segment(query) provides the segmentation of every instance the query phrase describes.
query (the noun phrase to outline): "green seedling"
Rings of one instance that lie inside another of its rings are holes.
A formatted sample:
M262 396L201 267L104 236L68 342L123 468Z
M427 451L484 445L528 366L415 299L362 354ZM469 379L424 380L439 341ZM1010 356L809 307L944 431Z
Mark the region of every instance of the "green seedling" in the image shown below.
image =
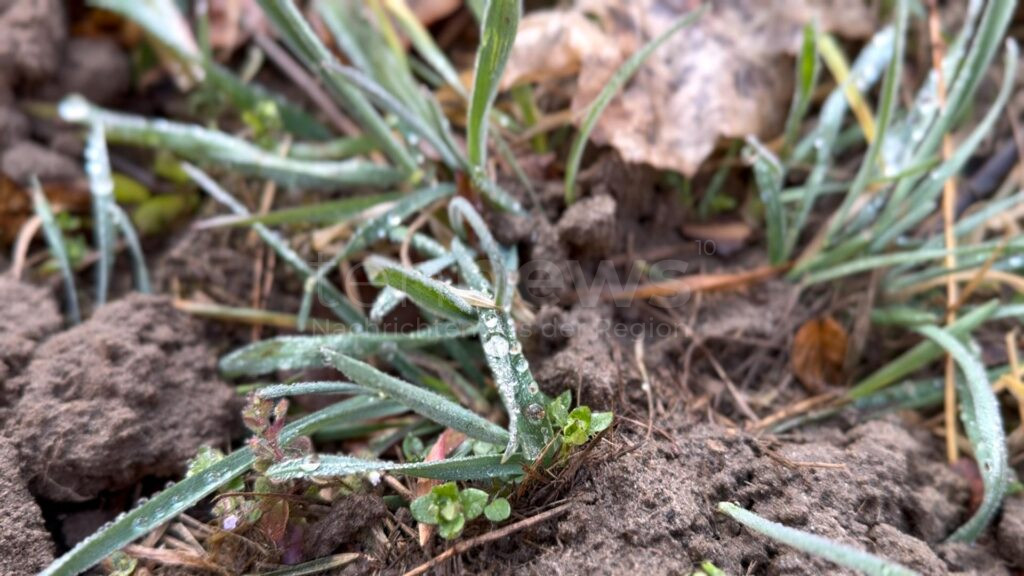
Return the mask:
M448 482L432 488L429 493L415 499L409 506L414 518L421 523L438 526L440 535L447 540L458 538L461 534L466 523L484 514L491 522L499 522L507 519L510 513L510 507L507 499L499 497L488 503L489 495L482 490L474 488L459 489L455 482Z

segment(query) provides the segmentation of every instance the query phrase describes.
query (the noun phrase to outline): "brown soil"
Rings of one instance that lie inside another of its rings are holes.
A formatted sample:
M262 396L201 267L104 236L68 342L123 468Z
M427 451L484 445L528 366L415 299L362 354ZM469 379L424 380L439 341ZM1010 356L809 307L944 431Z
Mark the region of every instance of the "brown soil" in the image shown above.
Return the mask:
M4 303L3 312L0 316L0 409L8 407L16 400L15 391L9 389L10 381L21 372L27 364L37 346L47 337L61 328L62 318L56 304L48 289L36 287L15 280L7 275L0 275L0 302Z
M26 488L19 472L19 457L17 451L10 443L10 439L0 436L0 508L3 512L0 524L0 574L7 576L17 576L34 574L47 566L54 559L54 546L44 524L40 510L32 496Z
M54 501L81 501L96 497L101 491L128 487L148 476L170 478L181 474L185 464L202 444L221 445L229 439L237 408L232 392L216 378L215 359L198 336L198 324L172 309L165 298L135 294L100 308L88 321L55 336L39 347L24 373L13 381L12 388L24 390L14 409L11 431L22 457L25 474L35 495Z

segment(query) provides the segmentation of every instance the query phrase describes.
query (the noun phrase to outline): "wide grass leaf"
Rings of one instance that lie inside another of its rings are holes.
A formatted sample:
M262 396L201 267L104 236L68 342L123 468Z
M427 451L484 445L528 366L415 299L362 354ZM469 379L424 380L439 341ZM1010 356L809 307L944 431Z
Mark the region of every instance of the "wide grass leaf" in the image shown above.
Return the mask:
M71 123L100 123L105 127L107 139L114 142L169 150L182 157L198 162L213 162L226 165L246 175L264 177L289 186L316 186L335 187L348 185L389 186L405 181L405 174L393 168L361 160L327 161L310 161L280 156L262 149L248 142L225 133L199 126L162 119L152 119L110 111L97 107L78 94L63 99L58 108L61 118Z
M364 332L349 332L319 336L282 336L250 344L223 357L219 365L221 373L228 378L259 375L279 370L295 370L323 366L321 351L326 348L338 353L365 356L373 354L385 347L414 347L430 345L446 340L475 334L475 327L450 324L441 324L413 332L402 333Z
M497 93L499 83L515 39L521 12L520 0L488 0L483 17L480 43L476 56L473 88L470 98L467 123L467 146L469 159L474 171L481 172L485 170L487 150L487 136L490 112Z
M405 294L419 306L434 314L457 321L472 322L477 319L477 310L455 289L449 285L434 279L417 270L404 268L388 260L378 257L370 257L365 262L368 274L372 282L379 286L388 286Z
M473 456L461 457L429 462L406 463L378 460L369 460L343 455L315 455L273 465L267 472L268 476L281 480L300 478L315 478L338 477L361 473L388 472L407 476L445 481L463 481L482 480L522 475L524 462L519 457L504 462L498 455Z
M325 360L357 384L385 395L423 416L446 426L462 432L473 438L501 446L506 445L509 440L509 436L504 429L445 397L396 378L352 357L324 348Z

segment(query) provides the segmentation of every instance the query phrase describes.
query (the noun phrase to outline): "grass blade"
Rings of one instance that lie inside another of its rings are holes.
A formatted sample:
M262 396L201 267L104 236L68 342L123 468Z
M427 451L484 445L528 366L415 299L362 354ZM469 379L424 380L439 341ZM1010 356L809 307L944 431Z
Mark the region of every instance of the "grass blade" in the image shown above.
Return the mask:
M785 526L766 519L735 504L727 502L720 502L717 507L718 511L729 516L749 529L764 535L776 541L811 555L825 559L843 567L859 571L872 576L917 576L917 572L859 549L813 534Z
M320 336L282 336L253 343L232 352L220 359L219 368L224 377L254 376L280 370L298 370L324 365L321 351L325 348L338 353L365 356L371 355L386 347L414 347L431 345L446 340L475 334L475 327L457 326L453 324L441 324L413 332L398 333L364 332L350 332Z
M490 112L497 93L499 83L512 48L515 39L521 12L520 0L488 0L483 15L480 44L476 54L473 89L470 98L467 122L467 146L469 161L474 171L482 176L486 168L487 140Z
M406 406L413 411L429 419L464 433L473 438L501 446L509 443L509 436L504 429L445 397L396 378L378 370L370 365L325 347L323 351L325 360L357 384L385 395Z
M31 191L35 213L40 219L46 240L52 255L57 262L62 275L65 294L67 313L72 323L77 324L81 322L81 316L75 284L74 275L65 246L63 234L55 220L52 210L48 201L37 178L33 175L31 183Z
M429 116L425 114L421 116L410 109L367 75L353 68L341 65L331 64L332 69L349 82L361 90L373 101L399 118L409 129L431 145L438 153L445 164L451 168L465 170L468 166L467 162L456 149L449 148L448 144L435 130L428 122Z
M356 395L366 393L366 388L348 382L326 381L313 381L311 382L299 382L288 384L278 384L261 387L254 392L258 397L271 399L291 396L306 395L318 395L322 394L329 395L337 394Z
M748 155L753 155L753 169L762 202L764 206L768 252L771 264L778 265L784 262L787 258L786 241L787 237L785 215L781 199L781 193L785 175L784 169L777 157L753 137L748 137Z
M693 23L703 14L705 8L698 8L681 18L668 29L645 45L622 64L588 108L587 113L572 144L566 164L565 187L565 202L570 205L575 199L575 183L585 147L592 131L605 108L652 53L663 44L676 32Z
M429 32L411 10L405 0L384 0L384 5L394 16L399 25L407 35L411 43L431 68L447 84L461 96L467 96L461 82L457 71L434 40Z
M797 62L796 73L797 85L784 131L783 156L787 156L798 137L801 126L811 103L814 89L817 84L820 68L820 62L818 58L817 33L813 24L808 24L804 27L802 49Z
M318 455L284 462L272 466L267 472L268 476L280 480L303 478L317 478L346 476L359 473L390 472L401 475L447 481L462 481L481 480L522 475L524 462L518 458L503 463L498 456L494 455L460 457L428 462L406 463L378 460L369 460L343 455Z
M151 293L151 288L147 266L138 236L127 214L115 203L111 203L109 207L111 219L114 225L119 228L132 257L136 288L140 293Z
M548 439L544 426L544 412L549 400L541 391L530 370L529 363L524 356L511 317L505 312L498 310L480 310L480 332L485 358L490 369L509 418L509 433L510 439L503 456L507 461L519 447L527 459L534 461L543 451Z
M369 316L372 322L379 323L400 304L405 300L406 294L388 285L378 295L371 308ZM451 266L454 262L454 257L450 255L446 255L419 263L415 267L416 271L428 277L433 277Z
M488 257L492 269L494 296L495 302L503 309L507 309L511 306L512 290L510 286L509 269L506 251L495 239L483 219L469 201L460 197L452 200L448 205L449 219L454 230L463 238L469 238L464 224L468 223L478 240L483 251ZM471 276L467 279L475 290L486 291L492 286L486 286Z
M392 168L360 160L349 160L333 162L301 160L277 155L228 134L198 126L161 119L152 120L138 116L113 112L95 106L80 96L73 95L63 99L58 108L62 119L74 123L102 123L109 139L119 143L166 149L182 157L199 162L212 161L225 164L247 175L264 177L289 186L327 186L331 187L355 185L388 186L404 181L404 175Z
M102 306L107 300L115 255L116 232L111 220L112 214L111 206L115 205L113 194L114 185L112 180L104 130L104 126L97 121L91 124L85 148L85 170L88 177L92 204L94 235L94 241L99 258L96 266L96 307Z
M984 490L982 501L972 517L949 537L950 541L975 541L999 511L1008 486L1008 459L1005 435L998 401L991 387L984 367L978 359L949 332L932 325L919 327L917 331L941 347L953 357L963 373L968 393L962 400L962 417L983 480Z
M255 459L249 447L243 447L227 456L207 469L168 488L79 543L45 569L40 576L73 576L86 571L120 548L145 535L160 525L184 511L249 469ZM299 419L284 427L279 438L283 445L300 436L310 434L323 427L343 419L356 418L381 401L371 397L357 397L333 405Z
M399 226L406 218L439 200L455 193L455 187L445 184L439 184L410 193L384 213L369 220L358 228L344 248L336 254L325 264L319 267L315 275L307 280L299 314L299 327L303 330L310 313L314 290L336 290L330 282L325 281L328 274L342 261L359 251L364 249L374 242L387 237L390 230Z
M267 17L307 67L314 71L341 102L345 108L387 156L407 174L417 173L416 163L409 152L393 135L388 125L361 93L330 68L331 64L337 63L333 55L316 35L292 0L258 0Z
M350 220L372 207L383 203L396 201L402 197L401 193L392 192L378 194L359 196L332 201L320 202L304 206L279 210L260 215L231 215L211 218L194 225L198 229L206 229L227 226L246 226L258 223L269 226L288 224L330 223L335 224Z
M254 223L253 229L286 263L308 280L316 274L306 261L291 249L286 240L262 224ZM365 324L365 318L360 310L354 307L342 293L333 284L323 283L320 290L320 296L335 315L348 324L358 326ZM249 211L239 202L202 171L185 162L182 167L186 174L214 199L230 208L237 215L250 216Z
M943 351L939 345L929 341L923 341L870 375L848 391L846 397L854 399L860 398L885 387L910 374L942 355ZM972 310L947 327L947 332L958 338L965 336L991 317L999 307L999 300L993 300Z
M388 286L404 293L419 306L436 315L462 322L474 322L477 317L477 310L466 299L447 284L433 279L414 269L407 269L381 257L371 256L364 263L371 280L377 286Z

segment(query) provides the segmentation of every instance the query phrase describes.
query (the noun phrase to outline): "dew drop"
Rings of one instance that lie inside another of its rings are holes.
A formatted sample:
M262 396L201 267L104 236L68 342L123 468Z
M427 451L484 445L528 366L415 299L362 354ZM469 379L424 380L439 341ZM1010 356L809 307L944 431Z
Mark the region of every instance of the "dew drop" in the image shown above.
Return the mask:
M514 355L518 355L522 353L522 344L517 340L512 343L510 350L510 353Z
M514 366L516 371L521 374L526 372L529 368L529 362L523 357L521 356L516 359Z
M401 216L397 214L393 214L388 217L387 222L388 226L393 227L397 226L401 224L402 220Z
M498 321L497 316L493 315L487 315L484 319L485 326L489 329L493 329L497 327Z
M87 100L83 97L77 94L65 98L58 106L58 113L63 120L71 122L80 122L84 121L88 118L90 111L90 106Z
M486 342L484 346L485 350L490 356L497 357L503 357L507 355L509 351L509 343L503 336L496 334L490 337Z
M537 422L543 419L545 415L545 410L540 404L534 403L527 406L526 411L526 415L528 419L534 422Z

